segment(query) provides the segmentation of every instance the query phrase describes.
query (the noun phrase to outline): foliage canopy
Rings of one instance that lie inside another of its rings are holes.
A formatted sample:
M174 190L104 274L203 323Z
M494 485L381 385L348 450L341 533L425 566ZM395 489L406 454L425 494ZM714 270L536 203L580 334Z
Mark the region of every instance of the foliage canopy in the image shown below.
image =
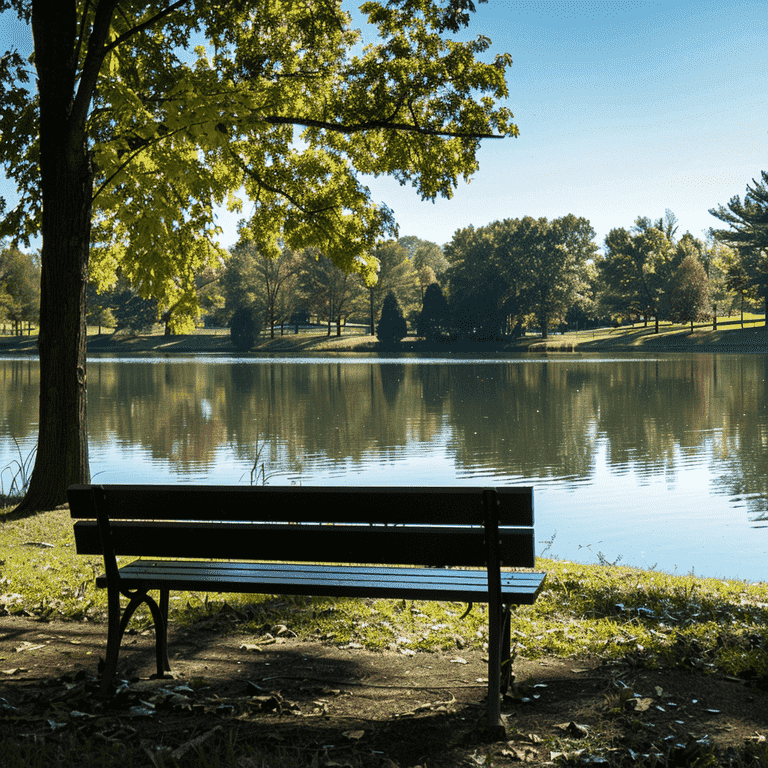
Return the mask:
M736 250L739 256L738 265L732 272L734 286L738 284L739 290L750 291L763 295L768 312L768 173L762 170L760 181L754 180L748 186L743 202L739 196L734 196L727 205L710 210L711 214L728 225L730 229L712 230L713 235L721 242Z
M94 175L92 197L94 212L90 275L100 288L113 285L118 266L132 284L167 307L186 295L188 313L196 312L195 274L227 256L216 244L215 205L226 203L237 210L241 189L254 206L244 234L266 255L277 255L284 245L296 250L315 245L340 267L375 281L374 244L397 228L391 209L374 202L358 174L387 174L415 186L422 198L450 197L460 175L469 178L478 168L475 155L482 137L517 135L509 110L494 103L507 96L505 70L512 61L505 54L486 64L475 59L491 45L487 37L460 43L444 37L465 24L473 4L459 0L446 3L410 0L393 3L365 2L360 9L378 31L379 41L360 50L361 34L339 2L234 2L223 5L213 0L180 0L176 2L61 2L62 22L75 24L74 49L64 51L74 67L72 112L79 109ZM0 224L0 232L25 242L40 230L39 97L30 86L36 74L16 51L8 51L0 64L0 158L22 195ZM30 19L34 2L3 0L0 9L13 8L23 19ZM95 36L99 24L107 26L104 44L97 48Z
M358 174L387 174L414 186L423 199L450 195L460 176L467 178L478 168L476 154L481 138L517 135L510 111L496 102L508 95L505 72L512 59L505 53L486 63L477 59L491 44L486 37L463 43L448 37L465 26L474 7L471 0L398 0L364 3L360 9L377 38L360 50L361 35L338 0L61 0L0 0L0 11L12 10L33 28L34 56L30 63L14 49L0 55L0 163L19 190L20 200L10 211L2 200L0 233L24 242L39 231L42 235L40 336L41 385L39 449L24 507L41 509L63 502L68 484L88 481L85 336L86 284L89 277L102 288L113 284L119 271L146 297L154 296L162 309L172 308L176 323L197 312L197 275L227 256L216 244L215 205L239 206L238 191L243 188L254 210L243 233L266 255L316 246L340 269L358 272L367 283L375 280L374 244L396 229L392 211L374 202Z

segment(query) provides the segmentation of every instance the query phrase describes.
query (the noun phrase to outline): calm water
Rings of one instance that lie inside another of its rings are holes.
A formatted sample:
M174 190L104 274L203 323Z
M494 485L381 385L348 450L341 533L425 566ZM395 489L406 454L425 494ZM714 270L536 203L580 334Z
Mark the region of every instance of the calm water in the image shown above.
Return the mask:
M95 481L247 484L264 473L271 484L311 484L534 485L538 553L585 562L614 561L675 572L753 580L768 580L768 419L765 356L695 354L621 358L572 356L478 361L362 358L246 360L228 359L93 359L88 367L91 470ZM19 459L14 437L25 456L36 440L38 363L29 359L0 359L0 468ZM7 488L11 472L2 475Z

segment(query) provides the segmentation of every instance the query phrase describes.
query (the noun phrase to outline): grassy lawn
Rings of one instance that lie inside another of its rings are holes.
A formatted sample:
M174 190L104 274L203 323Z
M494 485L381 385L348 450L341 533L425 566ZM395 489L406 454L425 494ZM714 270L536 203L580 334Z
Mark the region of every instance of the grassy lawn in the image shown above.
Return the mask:
M511 629L514 656L518 659L551 665L553 659L587 660L606 669L607 682L618 668L665 676L678 669L688 676L753 683L758 690L768 683L768 585L670 574L601 563L589 565L539 558L535 566L548 572L546 587L536 604L514 611ZM197 719L213 746L184 752L184 759L174 760L170 752L152 753L140 736L140 723L92 706L84 698L88 682L51 682L49 690L63 701L53 698L50 735L42 741L28 739L0 744L0 764L5 768L58 765L104 766L209 766L245 768L330 766L397 765L383 756L374 763L361 747L352 763L317 761L323 750L311 739L343 739L347 721L278 718L272 726L225 720L213 713ZM257 596L188 594L173 594L170 611L172 625L178 629L216 625L216 632L258 634L266 626L281 625L299 641L428 657L435 651L482 655L487 632L487 611L478 605L462 620L463 606L447 603L376 600L303 599L275 601ZM100 559L76 555L68 510L57 510L17 520L8 508L0 512L0 615L94 623L106 622L105 591L94 589L94 576L101 571ZM643 729L652 728L626 712L632 689L605 694L603 724L626 728L622 737L597 729L574 751L570 740L550 735L542 747L560 755L551 765L587 765L590 753L608 757L599 764L624 768L634 751L616 744L643 743ZM520 755L529 737L511 726L508 744L482 750L458 743L441 766L509 765L509 755ZM723 755L691 741L688 753L670 748L662 761L652 754L630 759L634 766L717 768ZM761 743L749 743L739 750L729 747L728 766L761 766L768 753ZM280 723L311 740L298 752L269 733ZM131 625L140 632L152 624L148 612L138 613ZM0 691L0 724L15 711ZM219 704L201 694L195 707L216 709ZM222 625L217 617L235 615L238 621ZM570 716L576 723L586 713L576 710ZM335 737L321 735L324 728L334 728ZM393 726L380 723L372 732ZM18 663L7 657L6 666Z
M592 655L605 659L623 658L630 653L638 663L650 666L692 665L734 676L745 675L768 679L768 585L663 573L620 566L579 564L539 558L536 566L548 573L546 588L535 606L518 609L513 616L512 635L517 652L527 657ZM75 555L70 516L66 510L58 510L17 521L0 514L2 546L0 573L0 613L72 620L105 621L106 611L105 592L94 588L94 576L102 569L100 559ZM470 647L482 647L485 617L479 610L460 622L457 608L440 603L423 603L419 617L399 610L399 600L361 601L315 600L311 610L296 609L290 617L290 628L301 637L322 631L341 643L355 642L374 651L397 643L407 650L426 651L453 648L458 633ZM171 605L171 622L194 623L212 612L223 603L223 597L192 593L174 595ZM226 595L229 606L259 604L260 596ZM137 613L136 622L149 626L151 619L148 613ZM284 615L270 617L259 611L257 621L287 619ZM337 610L322 611L333 604Z

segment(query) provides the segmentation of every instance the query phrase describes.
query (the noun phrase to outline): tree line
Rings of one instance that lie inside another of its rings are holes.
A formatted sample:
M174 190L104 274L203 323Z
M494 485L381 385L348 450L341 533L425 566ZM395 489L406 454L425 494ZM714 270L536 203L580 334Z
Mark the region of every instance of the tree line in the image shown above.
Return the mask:
M678 238L678 221L668 208L662 218L637 217L632 226L610 229L600 254L589 220L571 214L550 220L528 216L459 229L445 247L412 236L381 243L373 252L378 266L373 280L341 269L316 248L297 252L284 247L276 258L262 252L253 242L241 238L218 275L201 278L200 311L209 325L226 326L237 312L251 311L272 338L279 328L315 320L327 324L327 333L340 335L346 322L366 325L384 341L395 341L410 333L433 340L505 338L535 327L545 338L552 327L573 328L633 322L653 323L656 331L661 320L692 324L709 319L716 330L717 318L757 307L767 294L765 224L768 206L766 175L749 187L743 204L738 197L710 212L731 228L709 231L703 240L687 232Z
M429 339L500 338L535 327L546 337L551 327L583 327L627 321L692 323L709 319L716 330L718 317L756 307L767 295L765 238L768 181L764 172L761 181L752 183L743 202L738 197L710 212L731 228L711 231L703 241L687 232L678 238L677 218L669 209L661 219L638 217L632 226L611 229L599 254L590 221L571 215L553 219L525 217L457 230L446 247L412 236L380 243L373 252L377 265L374 279L342 269L316 248L293 250L283 246L274 257L244 237L230 250L229 257L216 271L209 267L194 277L195 310L180 302L162 308L156 298L144 298L120 273L112 287L100 293L94 280L88 288L88 323L118 330L143 331L162 321L168 333L189 331L197 324L224 327L247 312L270 337L311 321L325 323L328 335L340 335L346 322L366 325L388 343L403 338L408 331ZM0 251L0 320L20 332L24 323L37 323L40 292L40 256L9 246Z

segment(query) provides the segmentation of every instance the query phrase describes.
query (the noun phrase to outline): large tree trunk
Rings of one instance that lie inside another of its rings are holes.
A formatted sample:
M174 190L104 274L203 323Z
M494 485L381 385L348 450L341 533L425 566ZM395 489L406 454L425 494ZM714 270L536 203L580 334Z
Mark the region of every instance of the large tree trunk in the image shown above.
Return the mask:
M72 163L63 159L57 171L57 181L43 197L43 254L41 280L41 307L39 340L40 378L39 431L37 453L28 491L21 507L31 510L49 509L66 502L66 489L70 484L89 482L86 401L86 339L85 308L91 195L90 176L80 162Z
M27 493L18 510L30 511L50 509L65 502L67 485L89 481L86 405L86 340L85 307L92 199L93 176L86 144L84 107L75 103L77 14L75 0L61 0L55 3L37 1L33 3L33 29L40 101L40 158L42 213L41 297L39 342L40 370L39 434L36 459Z

